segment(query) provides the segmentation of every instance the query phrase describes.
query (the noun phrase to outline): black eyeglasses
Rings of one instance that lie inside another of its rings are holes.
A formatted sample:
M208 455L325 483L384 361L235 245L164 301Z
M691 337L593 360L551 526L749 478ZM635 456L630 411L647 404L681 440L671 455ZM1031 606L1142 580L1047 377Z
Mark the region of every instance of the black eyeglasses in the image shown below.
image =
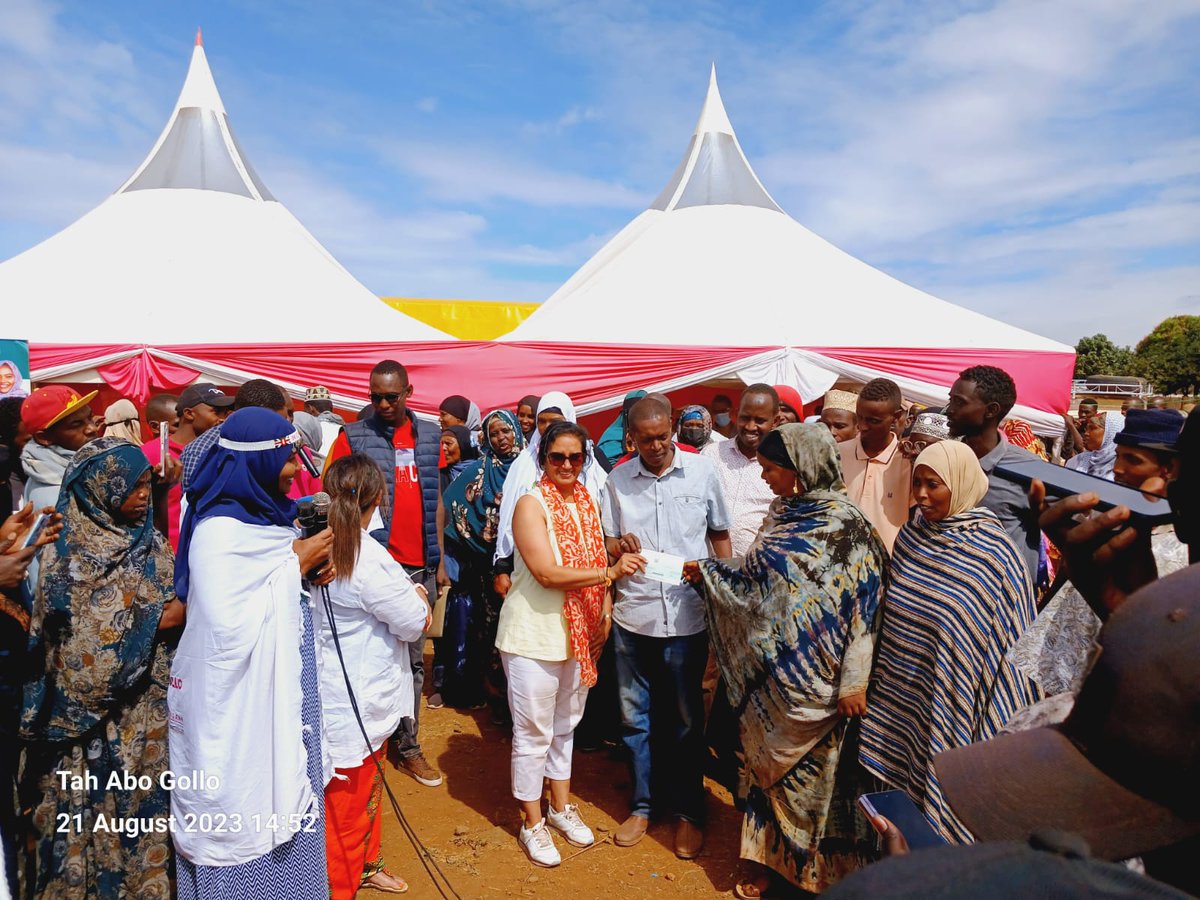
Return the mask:
M380 393L371 392L369 396L372 404L377 405L387 402L390 405L395 405L404 395L398 392Z
M560 452L551 452L547 453L547 461L552 465L560 467L569 462L570 466L574 468L580 467L584 461L586 455L582 452L576 452L568 454Z

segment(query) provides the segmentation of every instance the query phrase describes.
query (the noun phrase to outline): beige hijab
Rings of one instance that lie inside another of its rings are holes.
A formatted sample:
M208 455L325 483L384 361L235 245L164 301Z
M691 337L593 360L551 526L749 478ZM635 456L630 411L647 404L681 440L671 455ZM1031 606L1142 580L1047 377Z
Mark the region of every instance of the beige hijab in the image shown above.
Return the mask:
M137 446L141 446L143 442L138 411L132 402L126 399L120 399L112 404L106 409L104 419L105 425L104 436L126 440Z
M913 467L925 466L933 470L949 488L951 493L949 516L957 516L977 506L988 491L988 480L972 450L965 444L955 441L941 441L927 447L916 459Z

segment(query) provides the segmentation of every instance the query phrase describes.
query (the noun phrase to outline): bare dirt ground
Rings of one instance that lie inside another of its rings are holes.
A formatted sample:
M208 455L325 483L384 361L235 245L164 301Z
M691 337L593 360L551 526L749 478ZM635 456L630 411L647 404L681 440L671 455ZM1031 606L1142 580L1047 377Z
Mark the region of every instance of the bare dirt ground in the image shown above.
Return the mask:
M511 743L507 731L492 724L487 709L464 713L449 708L421 710L421 743L429 761L444 773L444 785L430 789L387 766L388 780L407 819L462 898L553 897L575 900L624 897L643 898L731 896L735 881L741 817L726 790L707 780L709 820L702 857L691 861L678 860L673 853L674 821L655 821L643 841L631 848L616 847L610 835L628 814L630 777L627 764L611 752L574 753L572 794L598 843L582 852L555 836L564 863L553 870L532 865L516 841L521 816L511 795L509 769ZM424 898L438 896L385 796L383 812L383 848L389 870L410 882L409 897ZM383 897L381 893L363 891L360 898Z

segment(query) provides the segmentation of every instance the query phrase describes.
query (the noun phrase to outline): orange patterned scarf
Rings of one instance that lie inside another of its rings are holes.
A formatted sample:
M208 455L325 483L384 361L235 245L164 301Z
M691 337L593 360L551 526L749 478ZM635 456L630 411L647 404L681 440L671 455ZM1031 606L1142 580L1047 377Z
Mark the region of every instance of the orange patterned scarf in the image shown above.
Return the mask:
M1011 443L1034 454L1049 462L1049 456L1041 439L1036 436L1029 424L1019 419L1008 419L1000 427Z
M578 523L563 496L547 475L543 475L539 487L550 514L563 566L571 568L603 567L608 565L600 519L589 493L581 480L575 484L574 497L579 515ZM593 687L597 679L597 669L590 650L590 638L599 627L606 588L601 584L567 591L564 608L572 653L580 665L582 685Z

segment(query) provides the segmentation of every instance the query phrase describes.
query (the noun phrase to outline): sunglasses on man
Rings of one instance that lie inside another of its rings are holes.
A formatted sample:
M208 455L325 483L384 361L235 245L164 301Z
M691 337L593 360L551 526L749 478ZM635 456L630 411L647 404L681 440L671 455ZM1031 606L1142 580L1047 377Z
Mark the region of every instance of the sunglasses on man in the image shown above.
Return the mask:
M379 405L385 402L390 405L394 405L405 395L397 392L379 393L371 392L369 396L372 404Z

